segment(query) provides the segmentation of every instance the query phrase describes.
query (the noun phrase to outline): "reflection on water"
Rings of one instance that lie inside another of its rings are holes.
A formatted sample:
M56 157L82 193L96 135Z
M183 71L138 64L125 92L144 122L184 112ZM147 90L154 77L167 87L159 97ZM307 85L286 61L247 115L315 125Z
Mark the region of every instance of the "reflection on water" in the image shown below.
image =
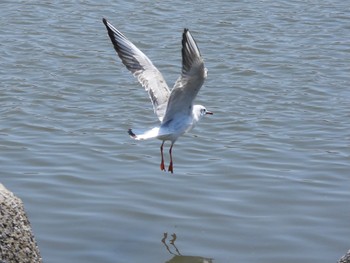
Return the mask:
M174 232L171 236L171 238L169 241L169 246L166 242L168 235L168 233L164 233L164 235L161 241L165 246L167 250L170 254L175 255L168 261L165 262L168 263L211 263L214 261L211 259L198 256L186 256L181 254L179 250L175 244L175 242L177 238L176 234ZM173 250L175 251L173 253L172 249Z

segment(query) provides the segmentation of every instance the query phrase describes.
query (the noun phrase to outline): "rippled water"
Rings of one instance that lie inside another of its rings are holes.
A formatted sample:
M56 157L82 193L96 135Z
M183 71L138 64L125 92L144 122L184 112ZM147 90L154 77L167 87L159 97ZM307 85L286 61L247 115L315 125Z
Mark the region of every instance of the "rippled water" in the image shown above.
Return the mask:
M2 1L0 5L1 80L0 97L0 154L1 182L23 199L45 262L186 262L314 262L334 262L349 248L350 224L349 158L350 154L350 76L350 9L347 1L194 1L186 4L180 1L136 1L129 3L118 1ZM149 56L172 86L180 71L181 34L184 27L189 27L199 46L209 71L208 78L196 101L215 113L177 142L174 148L174 176L160 171L159 141L132 141L125 132L129 128L150 128L158 124L147 95L120 62L113 49L102 22L102 16L107 18ZM164 232L168 233L165 244L161 242ZM178 238L171 245L172 233Z

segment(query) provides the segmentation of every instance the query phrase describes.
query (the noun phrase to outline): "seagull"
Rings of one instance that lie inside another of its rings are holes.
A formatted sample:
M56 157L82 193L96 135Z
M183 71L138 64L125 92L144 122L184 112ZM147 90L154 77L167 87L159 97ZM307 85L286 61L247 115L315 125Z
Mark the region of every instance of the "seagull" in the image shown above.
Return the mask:
M103 22L116 52L128 70L133 74L148 93L152 103L154 111L160 122L160 126L139 134L134 133L131 129L127 130L130 137L136 140L143 140L156 138L162 141L160 148L161 154L161 160L160 169L165 171L163 148L165 141L170 141L171 145L169 151L170 159L170 163L167 171L173 173L173 166L172 149L175 142L180 136L194 128L201 118L209 114L214 114L201 105L193 105L193 102L203 83L207 76L207 70L204 66L204 62L197 45L189 30L186 27L183 32L182 45L182 69L181 74L175 83L171 92L161 73L153 64L149 58L110 23L103 17Z

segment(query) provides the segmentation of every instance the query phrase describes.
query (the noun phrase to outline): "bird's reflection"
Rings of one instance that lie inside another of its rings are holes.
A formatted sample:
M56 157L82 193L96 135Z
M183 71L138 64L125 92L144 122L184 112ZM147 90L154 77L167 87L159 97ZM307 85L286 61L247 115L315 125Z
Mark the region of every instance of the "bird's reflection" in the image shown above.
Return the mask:
M206 258L198 256L189 256L181 255L181 254L179 250L175 244L175 242L177 238L176 234L174 232L171 236L171 238L169 241L169 246L167 243L168 233L164 233L163 237L161 240L167 250L170 254L174 255L170 260L165 262L166 263L213 263L213 259L209 258Z

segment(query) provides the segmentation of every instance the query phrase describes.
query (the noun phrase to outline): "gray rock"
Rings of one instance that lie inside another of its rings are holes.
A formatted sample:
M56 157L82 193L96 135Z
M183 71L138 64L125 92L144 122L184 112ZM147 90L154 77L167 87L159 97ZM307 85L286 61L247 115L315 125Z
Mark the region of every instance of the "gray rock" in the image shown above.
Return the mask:
M42 262L39 250L33 235L30 223L24 210L22 201L0 183L0 263L21 263L32 262L30 263Z
M348 250L348 251L343 257L339 259L338 263L350 263L350 250Z

